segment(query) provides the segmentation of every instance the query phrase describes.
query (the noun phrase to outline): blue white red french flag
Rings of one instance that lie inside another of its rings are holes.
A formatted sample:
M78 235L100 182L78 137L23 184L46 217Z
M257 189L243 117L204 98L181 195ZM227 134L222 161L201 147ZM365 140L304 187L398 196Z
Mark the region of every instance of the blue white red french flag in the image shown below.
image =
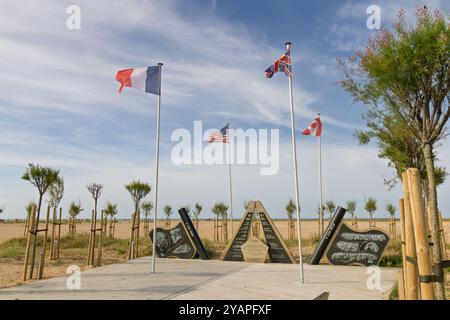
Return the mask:
M118 71L116 75L116 80L120 82L121 85L118 92L122 93L124 87L130 87L147 93L151 93L156 95L160 95L160 80L161 76L160 72L161 68L158 66L149 66L151 67L137 68L132 68Z
M271 78L276 72L281 71L285 72L285 74L289 77L293 76L292 75L291 68L291 62L290 49L288 49L285 54L284 54L268 68L265 71L265 77L267 78Z

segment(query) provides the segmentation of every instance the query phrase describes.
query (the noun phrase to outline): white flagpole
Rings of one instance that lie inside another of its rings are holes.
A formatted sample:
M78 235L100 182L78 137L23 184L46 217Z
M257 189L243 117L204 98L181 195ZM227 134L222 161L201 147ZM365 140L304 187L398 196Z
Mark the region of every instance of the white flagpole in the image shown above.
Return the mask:
M161 70L163 64L158 62L159 70L159 94L157 100L157 115L156 138L156 148L155 171L155 181L154 204L154 215L152 247L152 268L151 272L155 274L156 254L156 233L157 227L158 191L159 164L160 127L160 117L161 95L161 79L162 75Z
M232 238L234 234L233 225L233 211L232 192L232 181L231 164L231 160L230 156L231 152L230 147L230 143L228 140L228 158L229 184L229 188L230 206L230 210L231 228L231 236Z
M298 183L297 157L296 148L295 116L294 111L293 97L292 80L292 76L288 76L289 85L290 101L291 125L292 146L293 164L294 168L295 186L296 207L297 225L298 249L299 256L300 274L300 279L301 283L304 283L303 264L302 252L301 235L300 210L299 198ZM285 45L288 51L291 47L291 42L287 42Z
M322 176L322 164L321 145L321 135L319 135L318 138L318 142L319 162L319 178L320 198L320 218L319 216L320 222L320 232L322 236L324 232L323 207L323 195ZM320 113L316 114L320 120Z

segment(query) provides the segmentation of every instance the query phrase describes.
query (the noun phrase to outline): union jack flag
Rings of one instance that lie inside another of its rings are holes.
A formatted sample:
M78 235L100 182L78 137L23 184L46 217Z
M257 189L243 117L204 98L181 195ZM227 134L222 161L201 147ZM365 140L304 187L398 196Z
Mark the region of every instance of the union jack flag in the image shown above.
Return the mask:
M228 123L218 132L212 133L209 137L208 142L211 143L229 143L228 137L229 123Z
M284 71L287 76L290 77L292 76L291 65L291 60L290 49L288 49L282 56L269 67L265 70L265 77L267 78L271 78L274 74L275 73L279 71Z

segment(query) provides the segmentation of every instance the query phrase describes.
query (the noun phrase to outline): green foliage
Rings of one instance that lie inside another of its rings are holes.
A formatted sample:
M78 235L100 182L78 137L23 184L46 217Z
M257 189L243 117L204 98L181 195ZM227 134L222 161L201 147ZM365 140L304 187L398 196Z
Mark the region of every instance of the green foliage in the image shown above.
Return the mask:
M166 205L163 209L163 212L166 214L167 218L168 220L173 213L172 208L170 205Z
M36 202L32 201L31 201L26 205L25 210L26 208L27 217L29 217L31 215L33 208L34 205L37 209L37 205Z
M75 257L80 255L80 258L84 258L85 252L88 247L90 235L87 233L83 233L72 236L73 237L67 236L61 237L60 242L61 249L62 251L60 256L77 258ZM23 259L25 254L27 240L23 237L16 237L8 240L4 242L0 243L0 258L19 260ZM127 254L128 243L128 239L120 239L109 237L103 237L103 245L102 243L103 250L110 250L118 254L123 255ZM141 239L140 240L140 252L142 255L151 254L150 244L150 240L146 237ZM43 240L43 236L38 236L38 246L42 246ZM47 238L47 245L49 246L51 239Z
M286 210L287 215L291 220L293 215L293 214L296 209L296 206L293 200L291 198L285 208Z
M365 209L369 214L371 218L377 209L377 200L374 198L369 197L365 202Z
M8 240L1 243L0 244L0 258L17 259L17 260L22 259L25 255L25 250L27 239L23 237L18 237L16 238L12 238Z
M35 165L30 163L27 168L25 173L21 177L22 179L28 181L32 184L37 188L41 197L45 193L52 184L56 182L59 177L59 171L48 167L43 167L39 165Z
M147 202L143 202L141 205L141 209L146 217L148 217L153 209L153 203L149 201Z
M331 201L327 201L325 204L326 211L329 213L330 217L331 218L336 208L336 206L333 201L329 200Z
M150 193L151 189L150 185L144 182L142 182L138 180L134 181L133 181L127 185L125 185L126 190L130 193L132 199L135 205L135 212L139 212L139 205L141 200Z
M316 210L316 212L319 216L321 211L320 205L319 203ZM325 213L327 209L326 209L325 205L322 205L322 214L324 211Z
M353 200L352 201L348 201L346 205L346 208L348 212L353 216L351 217L354 217L356 210L357 202Z
M218 202L216 203L215 203L212 209L212 211L217 217L217 218L221 217L224 218L227 216L228 206L223 202Z
M427 8L419 8L416 13L416 22L411 28L406 24L403 10L399 14L399 20L393 33L387 30L380 31L375 38L369 40L367 47L345 61L340 61L339 64L345 74L345 78L338 83L357 100L369 106L369 110L363 115L369 130L355 133L361 144L367 144L372 138L376 139L380 151L379 156L388 160L390 166L396 168L396 177L385 182L391 187L397 182L405 168L414 167L419 169L424 180L426 177L424 153L425 144L433 145L446 136L446 124L450 116L449 100L450 32L448 21L440 12L430 13ZM436 176L437 184L442 183L446 175L445 168L438 168L432 173Z
M72 201L69 206L69 209L68 213L71 217L75 218L84 210L81 206L81 204L78 200L78 202Z
M383 256L379 264L380 267L402 267L402 258L401 254L396 254L392 255L387 255Z
M117 205L116 203L106 202L106 205L104 209L104 212L107 216L114 217L117 213L118 212Z
M391 217L394 218L395 218L396 208L393 204L389 203L386 205L386 209Z
M49 202L50 207L57 208L59 205L63 197L64 193L64 180L62 177L58 177L55 182L51 184L48 190L49 199L48 204Z
M196 219L198 219L200 214L203 209L202 205L201 205L197 202L196 201L194 208L193 214Z

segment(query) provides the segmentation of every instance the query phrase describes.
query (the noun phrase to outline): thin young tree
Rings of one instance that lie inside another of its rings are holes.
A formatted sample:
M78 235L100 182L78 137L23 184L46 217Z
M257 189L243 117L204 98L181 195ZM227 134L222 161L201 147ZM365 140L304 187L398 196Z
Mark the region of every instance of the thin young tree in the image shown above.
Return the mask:
M351 214L352 220L352 226L356 228L357 228L357 223L356 210L357 202L354 200L350 200L352 201L347 201L346 208L348 213L349 212Z
M36 202L32 201L30 201L26 206L25 208L26 212L26 218L24 228L24 237L26 237L26 234L29 227L30 219L31 216L33 212L33 208L37 208L37 206Z
M152 209L153 211L153 203L149 201L145 202L142 202L141 207L142 212L143 210L144 218L144 231L147 236L149 233L149 225L150 221L149 221L151 214Z
M222 235L223 241L228 242L228 211L229 207L223 202L220 205L220 209L221 213L220 214L222 221L222 231L223 237Z
M48 194L49 200L48 198L48 203L51 208L58 208L62 199L64 195L64 180L62 177L58 177L56 181L53 184L52 183L48 189Z
M166 218L166 226L169 227L170 227L170 217L173 213L172 208L170 205L166 205L163 209L164 214L165 212Z
M288 216L288 238L291 242L292 241L294 240L294 236L295 230L292 229L295 229L293 221L293 213L295 212L296 208L296 206L293 200L291 199L290 199L285 208L287 216Z
M373 215L374 215L377 209L377 200L374 198L369 197L365 202L365 210L368 212L369 216L369 227L375 227L375 223L373 219Z
M326 211L329 213L330 217L330 221L331 219L333 214L336 208L336 206L333 201L329 200L330 201L326 201L325 205Z
M199 229L199 217L201 212L203 208L198 202L196 202L194 208L193 213L195 220L197 232Z
M40 213L43 197L46 192L51 185L56 182L59 176L59 171L48 167L44 167L30 163L21 178L24 180L28 181L37 188L39 195L38 205L37 210L36 221L34 233L36 234L38 224L40 217ZM30 265L29 277L32 278L34 270L36 248L37 242L37 236L33 237L32 253Z
M102 193L103 187L103 185L101 184L96 183L92 183L88 185L87 184L87 188L91 195L91 196L94 200L94 208L95 218L97 215L97 208L98 200Z
M320 222L321 213L326 212L326 208L325 205L322 204L322 209L321 211L320 204L318 204L317 207L316 212L318 216L318 235L321 235L322 231L321 225Z
M190 206L190 204L189 206L188 204L184 206L185 209L188 214L188 215L192 220L192 210Z
M69 230L69 236L74 236L76 233L77 216L84 210L81 206L80 200L79 202L72 201L69 206L69 208L68 213L70 217Z
M215 216L214 221L214 241L218 241L220 240L219 231L219 218L222 213L222 204L221 202L216 202L211 210Z
M426 170L426 176L428 183L428 213L430 217L430 225L433 243L439 243L439 219L435 162L436 156L436 147L447 134L447 123L450 116L449 98L450 76L450 29L447 17L436 11L432 14L425 5L416 10L416 23L411 26L407 24L404 11L399 12L398 22L393 32L384 29L375 38L370 40L366 48L359 51L345 63L341 63L346 76L340 83L356 100L369 106L373 112L390 114L394 114L399 117L420 146L418 152L422 152ZM434 265L442 266L442 254L440 246L432 246ZM442 278L436 285L438 299L445 300L445 285Z
M390 228L390 232L391 236L395 238L396 237L395 218L396 208L392 203L388 203L386 206L386 209L389 215L390 219L389 224Z
M139 214L139 207L141 200L145 197L150 193L151 189L150 185L147 183L136 180L137 181L133 181L125 186L126 189L130 194L134 204L134 212L138 214Z
M109 202L106 202L106 205L104 209L103 210L107 218L108 216L109 218L109 236L112 237L112 231L114 220L114 218L118 211L117 208L117 204ZM104 233L106 234L107 221L104 225L105 226L105 230Z
M64 195L64 179L59 176L55 182L49 187L47 192L48 196L48 203L50 208L53 208L52 223L52 232L50 250L50 259L52 260L56 259L59 255L59 242L61 223L58 219L58 215L57 210ZM61 210L59 219L61 219ZM59 227L55 227L58 225L59 223Z
M134 204L134 212L132 217L132 221L130 241L129 259L133 259L138 256L138 252L140 232L140 203L142 199L150 193L151 189L150 185L144 182L138 180L134 180L125 186L126 190L129 192Z

